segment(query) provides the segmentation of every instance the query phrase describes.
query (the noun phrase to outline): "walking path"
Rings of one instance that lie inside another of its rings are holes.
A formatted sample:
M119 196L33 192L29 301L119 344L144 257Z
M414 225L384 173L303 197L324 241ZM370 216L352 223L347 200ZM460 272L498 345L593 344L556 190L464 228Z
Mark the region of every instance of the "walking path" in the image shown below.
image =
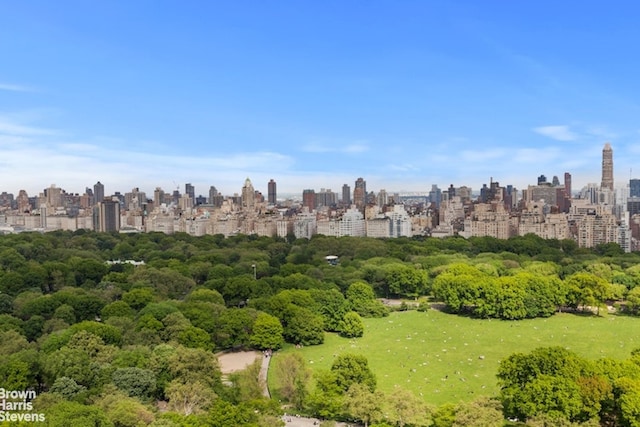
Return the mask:
M259 375L259 380L263 385L263 396L268 397L266 398L271 398L269 390L267 381L268 371L270 364L271 358L272 358L270 353L265 353L262 358L261 368Z

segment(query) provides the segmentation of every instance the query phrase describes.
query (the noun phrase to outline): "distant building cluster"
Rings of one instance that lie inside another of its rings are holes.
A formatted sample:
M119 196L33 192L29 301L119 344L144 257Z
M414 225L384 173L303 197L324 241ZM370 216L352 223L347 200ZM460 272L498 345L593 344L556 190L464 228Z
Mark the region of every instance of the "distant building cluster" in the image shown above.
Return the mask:
M223 195L212 185L207 196L197 196L193 185L186 183L183 194L178 189L168 192L156 187L151 198L137 187L124 194L105 195L105 186L99 181L81 195L68 193L52 184L37 196L30 196L22 189L17 196L6 192L0 193L0 233L85 229L106 232L138 232L187 233L193 235L219 234L230 236L237 234L305 238L318 234L330 236L362 236L382 238L410 237L417 235L440 237L459 235L464 237L487 236L503 239L532 233L546 239L572 239L581 247L591 247L605 243L618 243L625 251L640 250L640 179L631 179L625 187L614 188L613 171L613 150L608 142L602 151L602 178L600 184L589 184L578 192L573 192L570 172L564 173L563 182L556 176L549 182L544 174L539 176L535 185L519 190L510 185L502 186L492 179L475 194L470 187L450 185L445 191L432 184L431 190L423 193L389 193L381 188L377 193L367 190L366 181L361 177L355 181L353 190L345 183L339 194L329 189L304 189L299 199L278 200L276 183L272 178L267 184L267 197L255 189L250 179L246 179L239 194Z

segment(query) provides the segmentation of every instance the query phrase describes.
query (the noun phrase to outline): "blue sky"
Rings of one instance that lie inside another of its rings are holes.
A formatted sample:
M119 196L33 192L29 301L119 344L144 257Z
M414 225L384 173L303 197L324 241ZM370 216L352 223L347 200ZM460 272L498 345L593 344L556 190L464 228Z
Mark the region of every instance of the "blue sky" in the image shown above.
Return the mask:
M432 186L466 185L476 189L491 179L520 188L535 183L538 175L572 174L574 189L600 180L601 149L608 140L613 148L616 186L640 176L640 103L638 7L633 2L481 1L146 1L0 1L0 192L26 189L31 196L53 183L69 192L80 193L100 179L108 193L139 187L150 193L157 185L169 191L190 182L204 195L212 184L225 194L239 192L247 176L265 195L268 179L276 179L279 192L301 193L304 188L339 190L363 176L370 191L428 191Z

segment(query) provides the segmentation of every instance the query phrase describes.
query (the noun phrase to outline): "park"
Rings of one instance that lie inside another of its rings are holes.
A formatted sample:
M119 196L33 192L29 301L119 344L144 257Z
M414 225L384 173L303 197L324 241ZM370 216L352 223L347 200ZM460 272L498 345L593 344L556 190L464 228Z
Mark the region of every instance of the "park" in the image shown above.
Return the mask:
M436 310L429 310L425 312L413 311L392 312L388 317L363 319L365 330L363 337L349 339L327 332L323 345L298 348L290 344L274 355L272 363L276 364L287 353L300 352L312 371L329 370L335 357L342 353L354 353L366 356L372 370L376 375L379 389L387 393L399 388L409 390L429 404L438 405L472 400L481 396L497 396L499 390L496 377L499 362L513 353L527 353L539 347L561 346L591 360L605 357L621 360L629 357L633 349L640 348L640 323L637 318L621 315L594 316L585 314L559 313L551 317L513 321L490 319L479 319L449 314ZM270 369L269 386L277 395L277 380L274 376L276 369Z

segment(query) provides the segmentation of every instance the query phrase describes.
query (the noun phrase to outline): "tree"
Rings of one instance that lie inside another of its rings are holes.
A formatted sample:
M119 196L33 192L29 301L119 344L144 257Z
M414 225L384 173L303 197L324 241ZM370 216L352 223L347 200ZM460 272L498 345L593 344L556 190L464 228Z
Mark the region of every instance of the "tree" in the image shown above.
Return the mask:
M606 280L594 274L581 272L573 274L565 280L568 291L568 304L575 308L596 307L598 315L600 309L612 293L611 286Z
M117 427L137 427L141 425L147 425L154 421L154 416L152 412L139 401L113 389L108 389L94 404L103 409L106 414L108 419Z
M500 427L504 425L504 419L500 402L487 398L482 398L466 403L458 404L455 410L455 417L451 427Z
M297 409L302 409L306 398L308 394L307 385L311 377L311 371L307 366L301 353L296 352L285 354L281 357L273 361L277 373L276 377L278 380L278 394L282 396L287 402L292 402Z
M357 313L352 311L345 314L343 321L340 324L340 335L345 337L350 338L362 337L364 332L364 327L362 321L360 317Z
M113 427L114 425L107 417L105 413L101 408L94 406L88 406L73 402L63 400L46 409L46 418L47 426L54 427L84 427L88 426L103 427Z
M423 293L427 285L428 280L427 271L403 264L395 263L386 266L386 280L388 284L390 292L396 295L413 298L416 298Z
M331 331L335 332L339 331L339 326L346 312L345 299L342 293L336 289L325 290L317 289L311 289L309 292L315 303L318 308L318 311L324 320L324 329L327 331Z
M73 400L77 395L86 390L86 387L79 385L76 381L71 378L67 377L58 377L55 381L49 390L49 392L58 394L67 400Z
M590 412L589 408L585 408L585 404L598 395L588 384L580 385L583 378L593 376L595 370L593 366L573 353L560 347L538 348L527 355L518 353L512 355L500 362L497 376L501 387L500 398L504 407L504 411L507 416L525 420L540 414L557 414L573 421ZM599 394L603 399L607 394Z
M311 412L318 417L326 419L336 419L343 411L343 396L345 390L337 385L337 374L333 371L319 371L314 374L316 386L314 391L307 397L307 404Z
M131 317L131 318L135 316L135 311L124 301L115 301L106 305L101 311L101 316L102 320L106 320L111 317Z
M221 312L217 321L217 326L215 334L215 342L217 347L226 349L231 348L250 348L250 338L252 334L254 324L258 314L256 310L249 308L240 309L238 308L230 308Z
M409 391L404 389L399 388L394 390L391 394L387 395L385 401L388 412L388 419L397 426L402 427L406 425L423 426L431 425L428 411L424 402Z
M143 369L135 367L127 367L125 368L119 368L114 371L112 375L113 382L116 387L125 393L128 397L135 397L144 400L150 398L156 387L156 381L154 373L147 369Z
M255 348L262 350L268 350L266 349L276 350L280 348L284 342L283 335L283 328L280 322L276 317L266 313L261 312L258 315L253 326L253 332L249 340L250 344Z
M223 305L225 304L224 300L222 296L218 291L204 288L199 288L194 290L189 294L185 300L188 302L205 302Z
M361 317L382 317L388 315L388 310L383 306L381 302L375 299L375 295L372 288L369 284L362 281L358 281L351 284L347 290L347 303L346 305L347 309L357 312Z
M366 385L355 383L350 386L345 395L344 404L346 412L356 419L362 421L365 427L368 427L370 422L381 419L382 415L382 405L384 401L384 396L380 391L372 392ZM399 425L403 427L404 423Z
M336 375L336 385L344 391L347 391L352 384L356 383L365 385L372 393L376 387L376 379L374 374L369 367L367 358L362 355L349 353L345 353L338 356L334 361L331 367L331 371Z
M293 304L289 304L284 315L284 330L283 334L286 341L293 343L305 345L314 345L323 343L324 339L323 322L322 317L305 308Z
M193 414L197 414L202 413L208 409L216 397L215 393L208 387L198 381L193 382L186 384L179 380L174 380L165 388L165 395L169 401L168 409L178 412L186 416Z
M251 365L240 371L230 374L229 379L233 385L233 401L237 403L245 401L249 401L263 398L264 394L265 384L260 375L262 365L262 361L260 359L256 359Z
M122 301L126 303L135 310L139 310L143 308L152 301L154 297L153 290L150 288L135 288L127 292L122 295Z

